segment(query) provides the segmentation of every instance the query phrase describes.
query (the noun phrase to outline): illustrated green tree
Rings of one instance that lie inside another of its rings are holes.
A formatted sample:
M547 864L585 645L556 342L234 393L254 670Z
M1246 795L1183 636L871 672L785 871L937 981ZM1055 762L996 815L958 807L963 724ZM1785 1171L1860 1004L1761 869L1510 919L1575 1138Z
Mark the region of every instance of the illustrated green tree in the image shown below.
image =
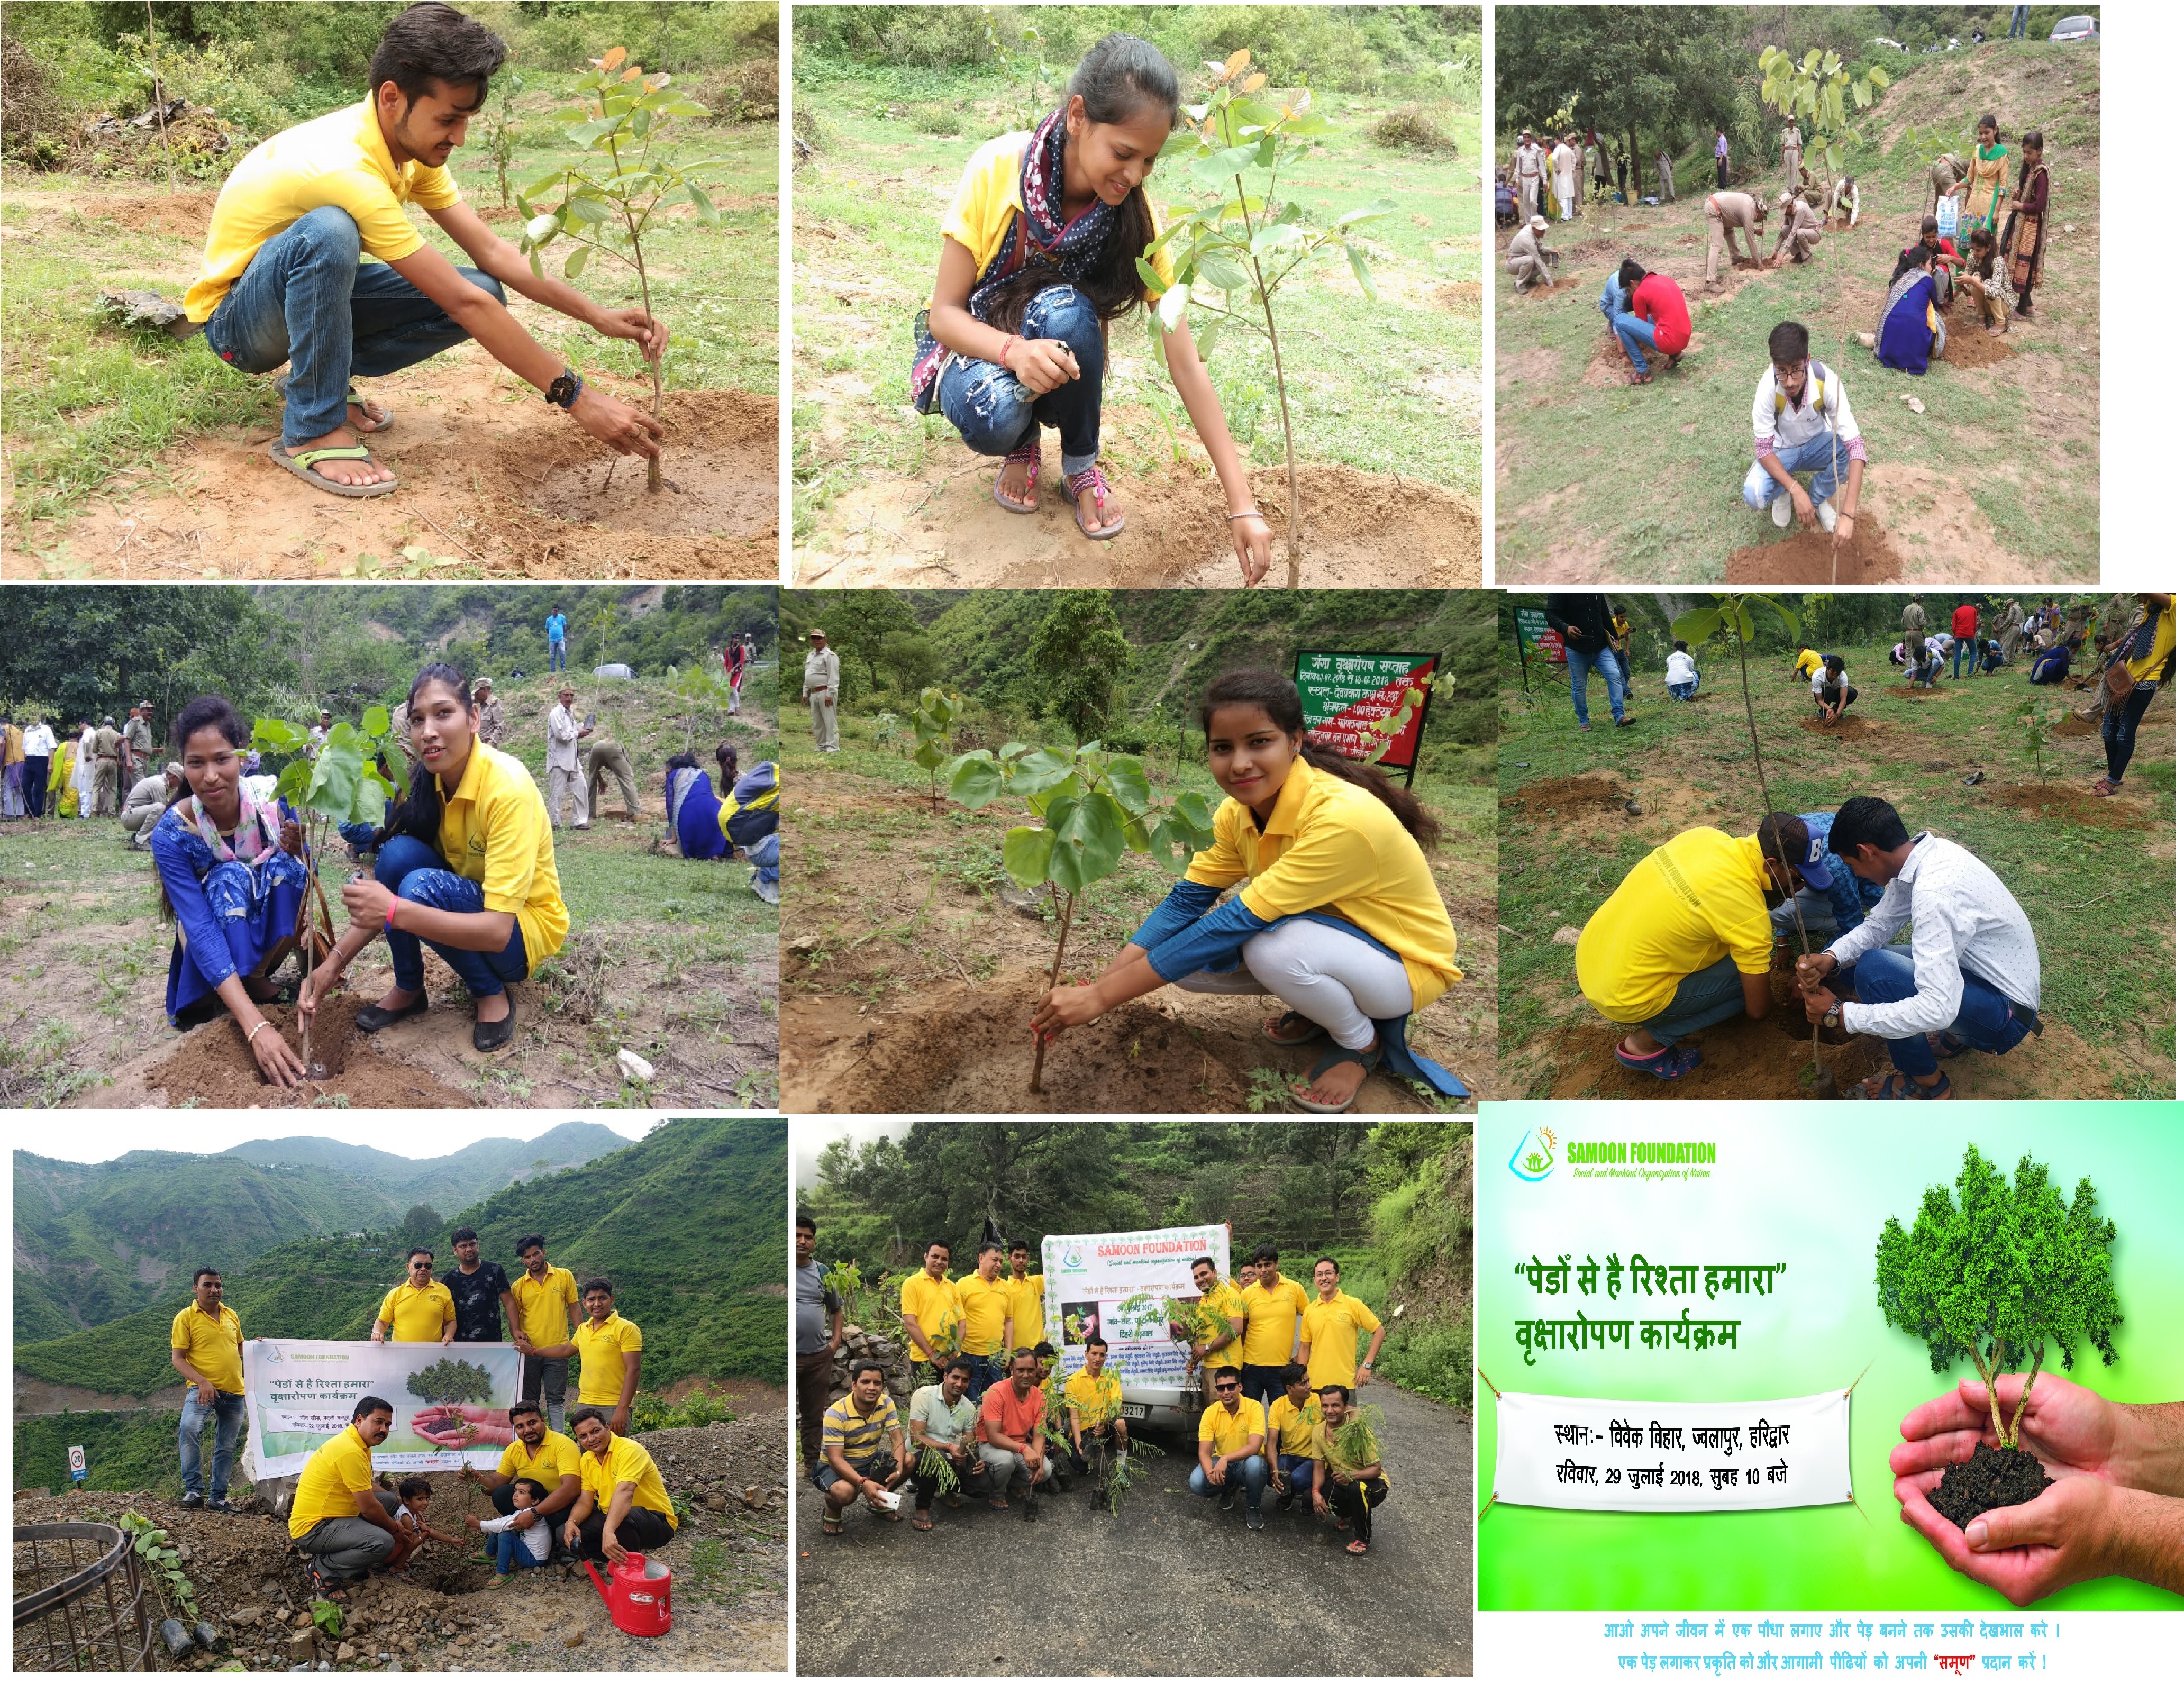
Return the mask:
M1095 741L1073 749L1009 743L997 751L981 749L959 755L943 769L951 800L975 811L1008 794L1023 799L1035 821L1008 829L1002 847L1003 870L1022 888L1050 884L1063 895L1062 922L1048 983L1049 992L1058 980L1078 897L1117 870L1126 850L1149 854L1179 872L1191 854L1212 844L1212 815L1204 796L1188 792L1170 801L1157 799L1139 758L1105 749ZM1045 1041L1037 1040L1030 1090L1040 1093Z
M1078 742L1089 741L1107 726L1115 688L1134 665L1134 654L1116 615L1111 593L1103 588L1059 592L1050 598L1048 610L1034 633L1028 657L1038 680L1043 710L1066 724Z
M1274 304L1276 295L1289 279L1333 247L1340 246L1367 301L1377 304L1378 294L1365 254L1351 237L1359 225L1396 211L1393 200L1378 199L1323 223L1277 196L1281 176L1301 164L1333 126L1312 106L1308 86L1286 100L1265 95L1267 75L1250 70L1250 50L1239 47L1223 64L1207 61L1201 101L1185 107L1190 126L1178 131L1162 153L1185 162L1190 181L1212 199L1192 209L1169 209L1173 219L1137 262L1140 277L1150 289L1163 287L1150 256L1166 248L1177 284L1162 292L1150 323L1153 360L1166 370L1163 333L1174 331L1194 304L1211 320L1192 331L1201 359L1209 359L1224 329L1232 323L1268 339L1281 410L1290 493L1286 586L1299 585L1301 513L1294 432Z
M567 142L594 160L589 170L565 166L540 177L516 197L526 221L519 246L528 255L534 275L543 276L540 253L564 237L574 246L564 263L564 275L573 282L595 252L628 265L636 272L645 311L653 310L644 237L666 208L687 203L708 226L718 226L719 214L698 176L729 161L717 157L676 162L664 142L677 119L708 116L708 109L671 86L668 74L645 75L621 47L614 47L577 81L579 103L554 114L555 120L573 125L564 132ZM661 360L649 357L655 418L663 408ZM656 494L662 487L660 459L648 459L648 488ZM558 190L558 203L538 204Z
M1955 1183L1929 1187L1908 1231L1892 1216L1882 1227L1875 1261L1878 1302L1890 1325L1925 1342L1932 1369L1942 1373L1958 1356L1970 1356L1986 1388L1991 1423L2001 1447L2014 1448L2032 1388L2053 1343L2065 1369L2071 1367L2081 1336L2110 1365L2117 1360L2111 1334L2123 1318L2111 1278L2115 1224L2100 1217L2092 1183L2082 1177L2067 1204L2045 1165L2022 1156L2011 1182L1972 1144L1968 1146ZM2029 1361L2030 1367L2016 1410L2005 1426L1996 1384L1997 1378Z
M911 760L928 774L930 801L935 816L941 809L941 769L954 758L954 727L962 716L966 703L961 696L937 688L925 688L911 717L916 742Z

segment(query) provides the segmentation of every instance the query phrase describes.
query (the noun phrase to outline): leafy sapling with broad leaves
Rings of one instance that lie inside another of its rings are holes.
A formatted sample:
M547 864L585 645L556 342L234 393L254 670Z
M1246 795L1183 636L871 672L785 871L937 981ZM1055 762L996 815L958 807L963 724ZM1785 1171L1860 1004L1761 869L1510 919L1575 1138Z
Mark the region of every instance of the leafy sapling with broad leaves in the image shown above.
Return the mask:
M942 767L952 761L954 727L962 716L966 703L961 696L935 687L924 689L911 717L916 741L911 760L928 774L931 808L936 816L941 809Z

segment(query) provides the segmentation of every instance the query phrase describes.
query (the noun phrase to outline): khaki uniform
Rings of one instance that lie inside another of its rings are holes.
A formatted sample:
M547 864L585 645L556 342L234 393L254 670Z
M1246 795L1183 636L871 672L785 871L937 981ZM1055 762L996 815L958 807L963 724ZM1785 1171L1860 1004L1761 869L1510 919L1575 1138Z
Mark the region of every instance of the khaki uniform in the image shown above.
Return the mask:
M2137 610L2133 596L2129 593L2120 591L2112 596L2103 610L2098 627L2098 642L2103 650L2112 648L2127 631Z
M1781 135L1781 151L1786 174L1785 190L1795 196L1799 191L1803 139L1797 125L1793 122L1786 125Z
M1542 247L1539 234L1526 226L1519 227L1511 240L1506 256L1506 268L1516 279L1517 292L1521 293L1539 284L1552 286L1551 263L1557 255Z
M809 701L815 746L822 752L839 751L836 711L840 671L839 655L832 647L807 652L804 669L803 688Z
M1794 198L1786 209L1784 224L1774 253L1778 259L1786 248L1795 264L1808 260L1825 226L1819 213L1802 198Z
M141 716L134 716L129 720L125 731L127 756L126 762L129 779L134 781L149 770L155 750L153 738L148 722Z
M1905 604L1901 617L1901 625L1907 643L1923 637L1925 630L1925 621L1922 604L1916 599Z
M96 777L94 816L110 816L117 815L120 763L126 745L120 733L110 726L102 726L96 733Z
M164 772L155 772L136 782L129 791L118 819L124 832L139 846L148 846L152 829L168 808L167 779Z
M1760 249L1764 222L1759 201L1752 194L1724 189L1708 195L1704 203L1710 236L1705 280L1709 287L1715 285L1719 270L1732 267L1737 255L1736 232L1742 230L1755 268L1763 261ZM1726 268L1719 264L1725 250L1729 263Z
M490 746L499 747L502 744L504 730L502 704L498 696L493 696L479 707L480 720L479 738Z
M2002 638L2004 661L2014 661L2024 648L2025 641L2022 627L2025 620L2025 614L2020 602L2014 598L2008 604L2003 615L2006 626Z
M611 738L596 741L588 751L585 762L587 805L593 814L603 815L602 794L610 776L618 783L624 803L626 818L634 821L641 816L641 806L635 782L635 773L627 756Z

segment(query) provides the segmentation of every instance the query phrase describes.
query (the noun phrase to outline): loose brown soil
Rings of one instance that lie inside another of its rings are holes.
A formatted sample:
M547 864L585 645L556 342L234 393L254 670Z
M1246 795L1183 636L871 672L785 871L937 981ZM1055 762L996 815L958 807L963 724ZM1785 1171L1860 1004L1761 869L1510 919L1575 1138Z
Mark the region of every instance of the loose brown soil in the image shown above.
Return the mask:
M1641 1100L1812 1099L1819 1096L1813 1082L1801 1078L1812 1061L1809 1027L1799 1006L1782 1005L1769 1020L1756 1022L1741 1016L1684 1038L1677 1044L1697 1047L1704 1055L1701 1063L1680 1080L1668 1083L1620 1065L1613 1053L1623 1031L1598 1026L1559 1031L1543 1038L1552 1055L1556 1072L1547 1097ZM1824 1031L1823 1061L1833 1072L1838 1092L1888 1065L1885 1044L1860 1035L1840 1044L1828 1044ZM1793 1032L1787 1025L1793 1017L1800 1027Z
M1981 1444L1975 1448L1970 1460L1945 1467L1940 1483L1927 1498L1935 1511L1963 1529L1986 1511L2026 1503L2040 1496L2053 1483L2036 1458L2020 1446L2006 1450Z
M184 237L194 241L203 241L209 231L211 214L218 198L217 190L184 191L175 193L98 199L83 213L89 220L109 220L136 232Z
M1869 717L1858 714L1854 708L1831 723L1823 721L1815 716L1800 716L1799 727L1804 732L1842 740L1860 740L1880 738L1889 732L1887 727Z
M2148 819L2119 807L2114 798L2104 798L2084 788L2063 786L2059 782L2043 785L2036 783L2008 785L1986 789L1997 802L2047 818L2095 828L2144 830L2152 827Z
M1219 487L1197 454L1145 476L1109 461L1103 465L1127 526L1107 543L1082 537L1060 487L1051 443L1042 471L1039 512L1028 515L1005 511L990 497L1000 461L972 454L958 442L939 445L919 476L869 482L843 495L816 535L794 555L796 585L833 588L1107 586L1145 588L1232 588L1241 584ZM1433 484L1329 465L1301 465L1302 586L1317 588L1467 587L1482 582L1481 521L1474 502ZM1254 497L1275 536L1270 585L1286 581L1288 482L1280 466L1252 466Z
M556 441L542 459L534 443L503 441L501 457L510 480L523 487L526 504L571 522L637 535L746 537L772 534L778 520L777 486L769 475L777 458L777 412L749 405L741 396L716 393L666 394L663 418L673 437L692 443L663 463L663 487L658 493L649 492L643 461L621 457L583 435Z
M1502 807L1523 807L1529 815L1553 815L1595 810L1621 810L1628 796L1621 786L1612 779L1597 774L1569 778L1558 778L1529 783L1501 799Z
M1971 370L1992 365L2014 355L2014 335L1992 336L1979 324L1976 315L1957 314L1949 320L1949 337L1940 360L1955 369Z
M1852 543L1836 549L1830 534L1816 527L1809 532L1796 529L1785 539L1740 549L1730 555L1725 567L1727 582L1761 585L1875 584L1901 580L1905 570L1904 562L1871 508L1859 512Z
M2051 727L2049 735L2053 738L2070 738L2097 736L2100 733L2101 725L2098 720L2088 720L2072 711Z
M176 1107L187 1103L214 1110L307 1107L324 1100L344 1100L353 1109L437 1109L471 1107L476 1101L442 1083L430 1073L390 1060L372 1048L354 1027L354 1016L366 1001L340 994L314 1019L310 1064L326 1075L291 1090L265 1083L235 1022L225 1016L183 1037L177 1050L150 1072L149 1083ZM268 1006L264 1012L292 1050L301 1051L295 1011L291 1006Z
M1886 692L1892 697L1914 701L1930 700L1941 697L1941 690L1937 688L1924 688L1906 684L1890 687Z

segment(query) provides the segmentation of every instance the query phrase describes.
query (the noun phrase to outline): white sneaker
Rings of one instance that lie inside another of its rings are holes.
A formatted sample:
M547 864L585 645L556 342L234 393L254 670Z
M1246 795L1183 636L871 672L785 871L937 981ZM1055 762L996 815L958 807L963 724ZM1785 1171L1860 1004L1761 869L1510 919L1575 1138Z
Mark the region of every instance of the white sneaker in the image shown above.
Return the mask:
M1778 496L1772 504L1771 511L1774 526L1779 528L1787 528L1791 521L1793 503L1790 494L1786 492Z
M1817 513L1820 526L1825 532L1832 533L1836 526L1837 514L1831 500L1823 499L1818 505Z

